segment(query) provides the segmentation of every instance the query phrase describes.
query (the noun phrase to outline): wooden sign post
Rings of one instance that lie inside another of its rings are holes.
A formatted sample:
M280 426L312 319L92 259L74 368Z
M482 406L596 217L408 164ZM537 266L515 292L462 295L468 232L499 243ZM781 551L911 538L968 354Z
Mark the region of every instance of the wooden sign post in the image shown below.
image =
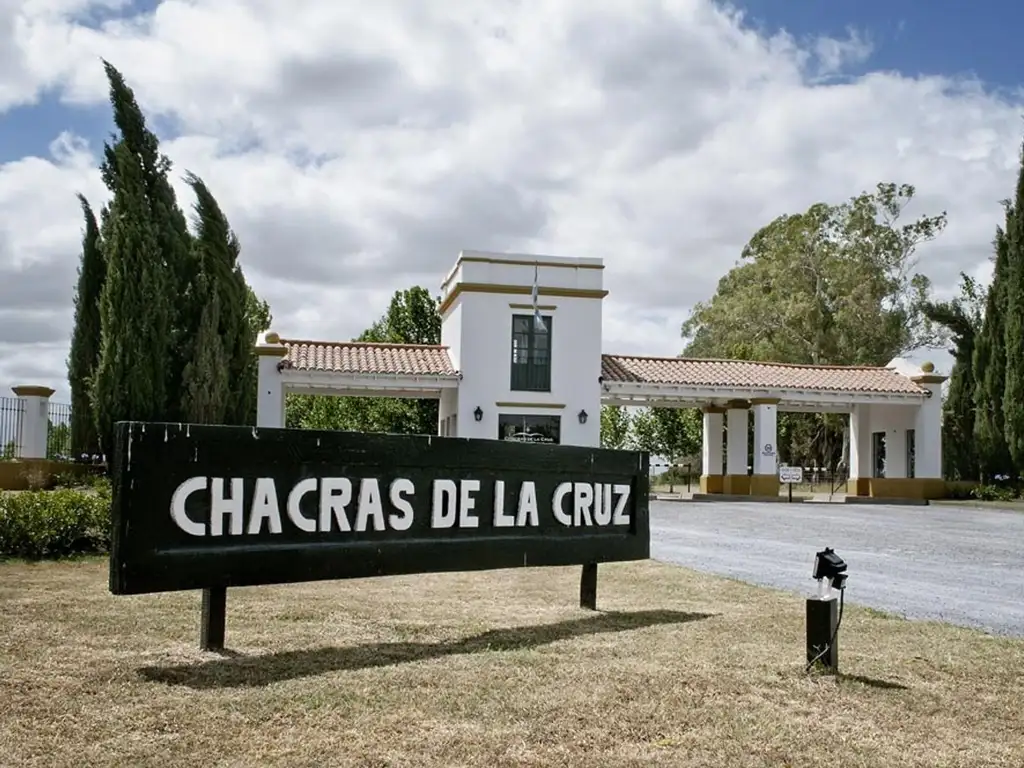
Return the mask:
M130 422L117 424L113 471L113 526L109 589L121 595L203 589L201 646L210 651L224 648L226 597L228 587L420 573L482 570L532 566L581 565L580 604L596 610L597 563L649 558L648 454L640 452L490 440L304 430Z

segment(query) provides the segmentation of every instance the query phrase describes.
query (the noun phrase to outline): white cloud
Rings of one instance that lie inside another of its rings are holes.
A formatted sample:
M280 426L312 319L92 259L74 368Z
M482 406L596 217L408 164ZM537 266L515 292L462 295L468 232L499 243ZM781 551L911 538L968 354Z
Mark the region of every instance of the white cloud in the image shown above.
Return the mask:
M949 211L950 225L940 240L921 250L921 267L943 290L952 290L960 271L983 274L993 232L1016 172L1020 107L970 81L876 72L857 79L842 75L849 65L870 66L870 37L853 31L844 39L767 36L705 0L554 0L538 4L468 0L457 5L392 2L353 4L314 0L164 0L153 14L86 25L88 0L48 0L0 8L0 108L31 102L43 88L55 88L69 104L101 104L107 96L99 56L121 68L156 125L172 125L178 138L163 144L179 171L190 169L205 177L239 232L249 276L273 307L276 328L288 335L349 338L378 316L391 292L418 282L434 289L462 247L602 257L607 263L606 349L672 355L680 350L679 326L693 302L708 297L752 233L779 214L800 210L816 200L838 201L884 180L916 184L920 200L911 213ZM0 167L0 384L47 383L67 391L61 378L81 223L74 191L84 191L98 208L104 196L88 148L65 136L51 158L27 158Z

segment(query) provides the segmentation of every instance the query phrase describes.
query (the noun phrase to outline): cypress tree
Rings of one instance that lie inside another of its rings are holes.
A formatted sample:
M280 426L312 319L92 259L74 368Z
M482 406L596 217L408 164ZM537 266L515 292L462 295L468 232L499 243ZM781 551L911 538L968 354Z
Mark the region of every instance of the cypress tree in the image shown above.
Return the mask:
M197 295L203 299L200 326L192 344L193 354L182 373L182 415L184 420L193 423L224 423L229 396L228 368L223 339L219 329L221 321L220 302L216 286L203 272L196 283Z
M982 331L977 340L973 364L975 383L974 403L976 408L975 435L983 479L990 480L996 475L1010 474L1010 458L1004 432L1003 395L1006 379L1005 317L1008 257L1008 244L1003 228L997 228L995 242L996 256L992 282L989 288Z
M189 173L186 179L196 195L194 207L194 257L209 288L210 296L216 298L218 309L217 337L213 340L222 348L217 357L225 367L224 408L220 414L224 424L254 424L258 368L254 347L256 335L263 330L260 303L247 284L239 261L240 245L221 208L205 183L197 175ZM201 331L196 337L191 353L193 360L212 364L215 360L200 347L207 342Z
M1004 396L1002 403L1006 441L1014 469L1013 478L1017 478L1024 465L1024 154L1020 166L1015 199L1007 211L1005 239L1006 261L1006 309L1004 333L1004 340L1007 358Z
M201 316L201 309L193 292L192 282L196 271L186 219L178 204L173 188L168 178L172 168L170 160L159 152L159 140L146 126L145 118L131 89L120 72L108 62L103 61L109 84L113 119L120 133L120 141L127 145L141 173L146 209L158 247L153 255L165 272L169 287L166 299L169 305L166 347L161 350L168 360L165 367L167 400L162 418L179 421L183 370L188 360L188 340L197 335ZM104 178L109 189L116 194L117 178L104 170ZM107 166L117 167L111 160L112 147L106 146Z
M974 392L976 385L974 370L974 356L982 320L978 286L972 278L962 273L960 296L948 302L928 302L923 305L923 312L929 320L948 329L952 338L955 363L949 379L949 386L943 405L943 474L950 479L975 480L979 478L978 455L974 438L975 422Z
M170 291L172 287L160 255L158 232L149 213L143 172L129 144L122 141L108 149L104 175L117 179L112 200L102 215L102 236L107 273L101 294L100 311L102 332L99 363L93 380L92 395L101 443L106 454L111 454L113 423L119 420L164 420L167 412L168 344L170 329Z
M72 404L70 438L72 456L77 459L83 455L95 455L101 452L90 392L90 387L99 359L101 335L100 310L100 299L106 271L96 216L85 197L78 195L85 221L81 258L74 301L74 323L67 366Z
M105 453L110 454L113 422L123 419L177 420L180 414L183 361L180 341L187 332L180 307L188 305L188 279L193 270L188 229L167 177L172 164L160 154L157 137L148 129L134 94L118 71L104 60L114 121L120 133L105 147L101 175L113 197L101 217L101 233L107 273L100 300L101 350L92 391L97 426Z

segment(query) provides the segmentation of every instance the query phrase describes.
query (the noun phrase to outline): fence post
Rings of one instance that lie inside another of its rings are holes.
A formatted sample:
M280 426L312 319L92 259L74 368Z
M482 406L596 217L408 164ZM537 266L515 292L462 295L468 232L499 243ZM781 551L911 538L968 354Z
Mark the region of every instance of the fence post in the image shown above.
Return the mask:
M47 456L49 399L56 391L46 386L23 385L13 387L12 390L22 403L21 427L19 438L19 459L45 459Z

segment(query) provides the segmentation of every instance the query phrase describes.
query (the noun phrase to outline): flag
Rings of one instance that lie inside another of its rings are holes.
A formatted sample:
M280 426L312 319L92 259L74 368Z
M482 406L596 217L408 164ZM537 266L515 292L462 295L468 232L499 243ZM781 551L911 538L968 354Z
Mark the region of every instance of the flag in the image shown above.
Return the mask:
M532 289L532 301L534 321L536 330L543 332L547 330L539 309L539 295L538 272L538 267L535 263L535 271Z

